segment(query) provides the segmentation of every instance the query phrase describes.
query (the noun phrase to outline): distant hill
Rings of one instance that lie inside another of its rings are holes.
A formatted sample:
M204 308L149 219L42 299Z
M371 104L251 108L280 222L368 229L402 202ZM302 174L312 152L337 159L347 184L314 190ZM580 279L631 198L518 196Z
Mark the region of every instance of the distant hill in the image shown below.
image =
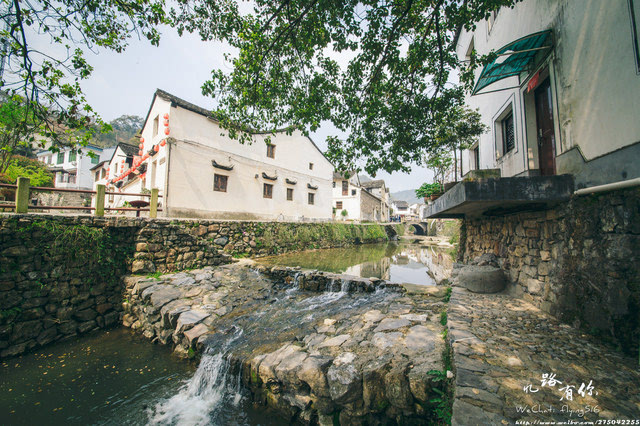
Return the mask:
M102 147L109 147L117 145L117 143L121 142L133 145L138 145L138 139L134 136L141 130L144 123L144 119L138 116L128 115L124 115L113 120L109 123L112 127L112 131L105 134L99 132L90 144Z
M408 202L409 204L420 203L424 203L424 200L417 198L415 194L415 190L406 190L402 191L395 192L390 194L393 200L400 200Z

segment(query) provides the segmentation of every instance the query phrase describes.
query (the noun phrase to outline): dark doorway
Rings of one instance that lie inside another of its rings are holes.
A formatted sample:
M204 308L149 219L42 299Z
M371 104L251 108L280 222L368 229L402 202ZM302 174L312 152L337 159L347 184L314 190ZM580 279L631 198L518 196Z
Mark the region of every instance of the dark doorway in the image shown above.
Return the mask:
M554 122L550 80L548 77L535 89L535 102L537 127L538 147L539 163L541 175L555 175L555 145Z

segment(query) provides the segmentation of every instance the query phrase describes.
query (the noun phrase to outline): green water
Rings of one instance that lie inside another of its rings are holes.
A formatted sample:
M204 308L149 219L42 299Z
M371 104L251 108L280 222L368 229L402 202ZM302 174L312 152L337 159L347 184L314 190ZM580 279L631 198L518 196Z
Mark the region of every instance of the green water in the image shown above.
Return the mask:
M374 277L384 279L392 282L407 283L422 285L435 285L436 281L447 276L452 264L452 259L446 250L431 246L422 245L418 243L384 243L380 244L369 244L346 248L342 248L315 250L293 253L263 258L258 261L267 265L296 266L306 269L316 269L321 271L368 277Z
M172 396L192 376L196 366L172 356L169 348L154 344L124 328L102 331L72 341L57 343L37 352L3 361L0 366L0 424L6 425L65 424L146 424L149 410L153 408L157 401Z

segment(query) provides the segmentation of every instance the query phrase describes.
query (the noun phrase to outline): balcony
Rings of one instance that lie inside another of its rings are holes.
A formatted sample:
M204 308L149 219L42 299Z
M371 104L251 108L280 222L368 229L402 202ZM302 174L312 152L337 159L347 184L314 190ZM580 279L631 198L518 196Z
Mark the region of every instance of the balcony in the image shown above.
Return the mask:
M574 191L574 179L572 175L560 175L556 176L543 176L473 179L473 180L462 181L446 192L427 207L426 218L459 218L483 216L499 216L524 211L543 210L556 203L568 200Z

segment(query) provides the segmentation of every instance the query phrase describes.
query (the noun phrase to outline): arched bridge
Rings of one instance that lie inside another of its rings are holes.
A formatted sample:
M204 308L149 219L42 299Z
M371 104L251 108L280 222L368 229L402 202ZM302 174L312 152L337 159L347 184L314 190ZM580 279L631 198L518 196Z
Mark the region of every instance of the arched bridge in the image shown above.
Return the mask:
M412 227L415 235L426 236L435 235L435 227L432 220L431 224L428 222L418 222L412 221L410 222L406 222L406 225Z

